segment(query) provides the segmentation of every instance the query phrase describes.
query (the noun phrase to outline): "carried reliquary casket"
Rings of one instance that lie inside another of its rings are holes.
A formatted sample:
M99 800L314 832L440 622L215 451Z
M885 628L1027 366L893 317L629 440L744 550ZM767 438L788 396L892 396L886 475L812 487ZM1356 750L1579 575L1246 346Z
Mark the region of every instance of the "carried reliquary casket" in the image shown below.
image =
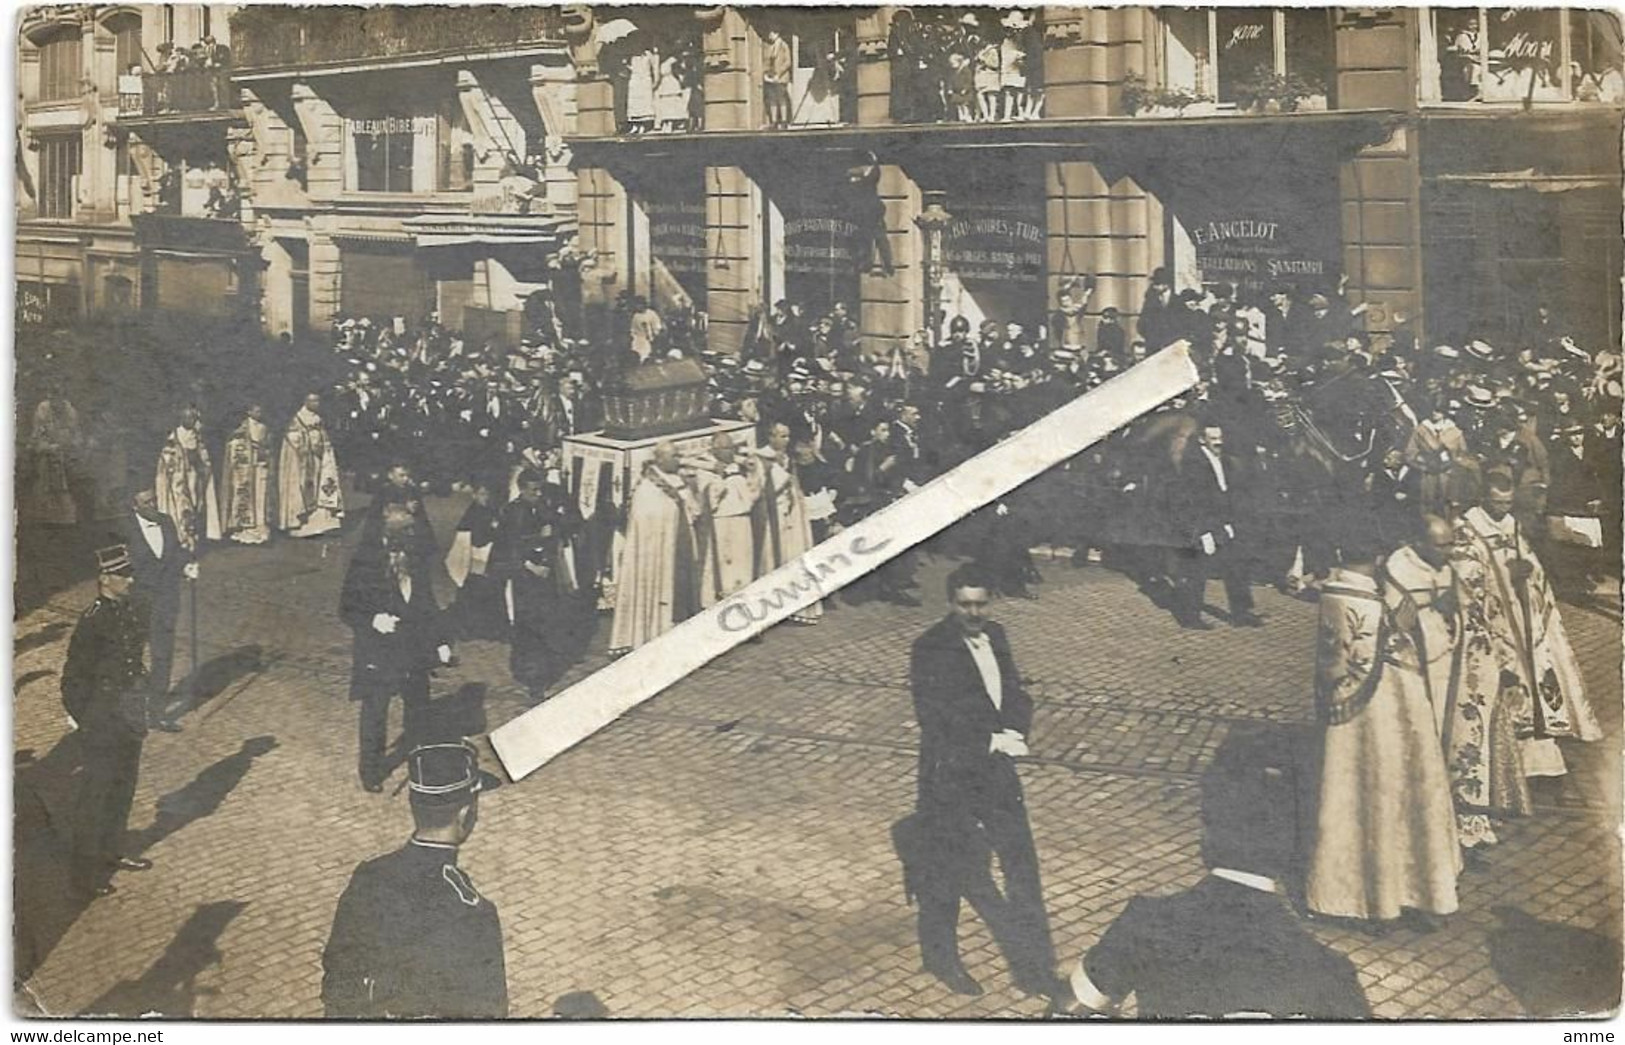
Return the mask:
M603 393L604 435L612 439L633 440L674 433L706 426L708 398L705 372L696 360L680 359L635 367L623 372L619 381Z

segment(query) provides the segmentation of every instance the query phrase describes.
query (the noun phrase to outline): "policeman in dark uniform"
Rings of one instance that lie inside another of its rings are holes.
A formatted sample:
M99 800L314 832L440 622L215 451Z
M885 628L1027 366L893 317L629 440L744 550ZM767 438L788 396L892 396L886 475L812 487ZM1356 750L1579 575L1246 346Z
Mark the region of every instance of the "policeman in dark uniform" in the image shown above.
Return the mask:
M516 682L526 687L533 703L538 703L580 654L592 623L591 609L584 606L570 566L566 544L579 530L581 522L574 500L559 486L547 482L536 472L528 469L518 477L519 497L502 511L493 556L492 572L502 582L511 625L510 667Z
M479 794L499 782L479 768L477 752L467 742L419 746L408 759L409 794L415 829L406 846L358 865L339 901L323 960L322 998L327 1017L361 1019L400 1018L499 1019L509 1014L501 922L494 904L478 892L468 875L457 866L458 849L476 826Z
M135 578L126 545L115 545L98 550L99 591L96 601L83 613L70 641L60 683L65 709L77 724L83 746L85 769L75 809L73 886L81 893L103 897L116 890L109 877L116 870L150 870L152 862L120 853L134 794L146 728L148 674L144 663L149 625L140 605L129 596Z

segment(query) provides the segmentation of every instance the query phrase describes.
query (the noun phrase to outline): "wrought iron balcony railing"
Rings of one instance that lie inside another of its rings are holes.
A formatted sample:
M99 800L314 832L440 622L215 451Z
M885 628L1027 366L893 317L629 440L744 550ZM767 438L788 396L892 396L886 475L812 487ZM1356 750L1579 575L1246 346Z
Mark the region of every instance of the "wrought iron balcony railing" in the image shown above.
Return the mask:
M316 6L298 7L247 5L231 18L235 61L238 69L251 70L387 59L440 52L508 48L545 43L562 43L562 21L558 7L459 6Z
M239 108L236 92L231 83L229 70L204 69L171 73L146 73L139 76L128 75L119 77L119 116L193 115L214 112L228 112Z

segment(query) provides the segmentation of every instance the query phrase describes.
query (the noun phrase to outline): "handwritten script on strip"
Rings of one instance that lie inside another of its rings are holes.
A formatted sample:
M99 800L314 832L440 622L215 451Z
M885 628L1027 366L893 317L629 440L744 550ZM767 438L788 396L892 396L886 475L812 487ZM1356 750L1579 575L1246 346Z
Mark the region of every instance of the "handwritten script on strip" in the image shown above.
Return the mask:
M1053 466L1067 460L1147 412L1192 388L1199 380L1186 343L1178 342L824 542L707 610L696 615L492 732L489 739L508 773L515 782L735 646L845 586Z

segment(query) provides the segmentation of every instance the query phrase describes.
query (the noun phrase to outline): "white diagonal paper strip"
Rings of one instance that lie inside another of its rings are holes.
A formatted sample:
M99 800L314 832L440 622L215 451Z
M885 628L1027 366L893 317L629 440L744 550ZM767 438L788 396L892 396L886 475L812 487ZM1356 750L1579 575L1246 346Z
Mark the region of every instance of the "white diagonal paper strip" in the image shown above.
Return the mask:
M729 649L834 592L1051 467L1069 459L1122 426L1195 385L1198 379L1186 342L1179 342L981 453L900 500L825 541L722 602L698 614L493 732L489 739L512 779L518 780Z

